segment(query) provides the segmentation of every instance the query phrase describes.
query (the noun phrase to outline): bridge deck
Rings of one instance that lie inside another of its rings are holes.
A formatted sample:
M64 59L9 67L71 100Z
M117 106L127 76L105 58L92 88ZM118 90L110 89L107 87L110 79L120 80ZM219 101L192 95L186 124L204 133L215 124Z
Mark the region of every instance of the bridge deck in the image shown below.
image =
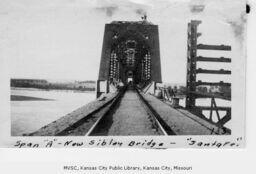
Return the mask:
M212 125L204 120L189 112L185 110L181 109L178 110L171 107L166 104L165 104L160 100L150 95L143 95L144 97L158 114L161 116L164 121L168 124L175 134L180 135L208 135L217 133L218 128L217 127Z
M175 109L164 103L160 100L151 95L141 94L141 96L134 90L129 89L122 95L122 93L109 95L106 96L105 100L97 100L76 110L69 114L47 125L30 135L35 135L40 136L44 135L49 136L57 135L68 136L101 135L99 136L108 135L117 135L121 136L134 135L164 135L168 129L170 135L176 134L177 135L199 135L222 134L224 131L184 109ZM142 96L143 100L140 100ZM161 122L159 127L159 121ZM149 104L151 108L148 107Z
M101 127L101 129L97 131L97 133L92 134L94 135L118 135L122 136L133 135L158 135L160 134L157 130L152 127L152 123L149 116L147 112L144 108L142 104L136 91L134 90L128 89L125 93L118 105L116 106L116 110L112 111L114 112L108 116L99 127Z

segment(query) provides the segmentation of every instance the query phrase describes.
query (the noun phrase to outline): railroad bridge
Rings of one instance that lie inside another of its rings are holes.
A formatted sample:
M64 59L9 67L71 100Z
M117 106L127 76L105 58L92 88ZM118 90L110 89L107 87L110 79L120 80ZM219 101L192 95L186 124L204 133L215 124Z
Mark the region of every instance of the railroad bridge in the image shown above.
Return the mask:
M202 22L193 20L188 24L187 60L187 80L185 97L186 103L184 107L178 104L181 97L176 95L174 91L159 85L162 83L161 70L159 41L158 26L151 23L145 19L141 21L132 22L124 21L114 21L105 25L105 30L104 34L99 75L97 82L96 100L86 105L28 135L67 136L94 136L117 135L121 136L134 135L216 135L231 134L231 130L224 126L231 118L231 107L216 106L215 98L221 98L227 100L231 100L230 96L223 94L213 94L198 92L197 87L202 85L209 86L231 86L231 84L222 81L218 82L203 82L197 79L197 74L202 73L215 74L219 75L224 74L231 74L230 70L210 70L202 69L197 67L197 62L202 61L209 62L230 63L232 59L223 57L219 58L198 56L196 50L201 49L221 51L230 51L232 47L225 45L214 45L198 44L197 39L201 34L197 31L198 25ZM209 98L211 102L210 106L197 106L195 101L199 98ZM207 117L204 113L204 111L210 111ZM221 116L219 111L226 112Z
M104 35L102 52L100 68L99 73L99 77L97 83L97 98L103 93L107 93L114 89L118 84L127 85L129 82L135 85L143 86L153 81L157 83L162 83L161 73L160 52L159 45L159 41L158 26L152 24L145 20L143 21L135 22L115 21L109 24L105 24L105 31Z

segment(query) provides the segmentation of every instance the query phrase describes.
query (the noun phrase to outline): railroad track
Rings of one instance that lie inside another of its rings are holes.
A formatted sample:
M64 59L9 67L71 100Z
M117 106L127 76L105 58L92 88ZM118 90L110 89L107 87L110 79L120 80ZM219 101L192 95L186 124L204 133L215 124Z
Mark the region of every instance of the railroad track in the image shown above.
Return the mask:
M154 121L154 122L159 129L163 132L163 135L175 135L175 133L173 131L166 123L161 117L153 108L147 101L136 87L136 91L137 93L140 98L142 104L147 112L152 118Z
M85 116L82 119L71 125L57 134L55 135L60 136L70 136L74 135L75 136L80 136L78 135L84 136L86 132L88 132L92 126L94 126L95 123L99 122L103 116L107 115L107 111L108 113L119 99L120 101L120 99L125 91L125 88L118 93L116 97L106 103L102 106Z
M123 135L122 132L126 135L126 134L122 128L125 127L129 129L133 129L131 134L127 134L128 135L141 135L139 130L136 133L136 129L142 129L144 130L143 135L174 135L174 133L155 111L151 106L144 98L137 88L131 92L135 98L138 105L139 102L140 108L140 112L136 114L136 106L129 109L135 110L135 117L129 113L125 113L128 115L118 113L118 109L121 107L126 107L121 104L125 94L127 91L126 89L122 89L115 98L104 106L100 108L96 111L85 117L84 118L57 135L74 135L97 136L102 136L109 135L110 130L115 129L114 133L110 133L110 135ZM143 120L142 125L145 121L148 126L146 128L140 128L145 125L138 126L139 123L136 123L136 119ZM132 117L136 118L134 120L126 121L126 117ZM137 115L141 112L144 113L141 115ZM137 119L136 116L142 117ZM118 129L122 129L120 133ZM134 101L130 101L131 104ZM116 120L113 119L120 119Z

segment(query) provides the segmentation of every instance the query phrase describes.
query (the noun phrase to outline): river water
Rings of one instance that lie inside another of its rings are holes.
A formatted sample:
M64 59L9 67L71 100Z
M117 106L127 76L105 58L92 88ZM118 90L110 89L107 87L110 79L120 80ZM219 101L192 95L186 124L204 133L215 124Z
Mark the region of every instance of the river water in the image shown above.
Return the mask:
M32 89L16 88L11 90L11 95L17 95L24 96L41 98L46 99L53 99L51 100L40 100L28 101L30 100L24 101L11 101L11 136L17 136L21 135L24 133L30 133L37 130L42 127L69 113L82 106L94 100L96 96L94 92L80 92L57 90L53 90L45 91L47 90Z

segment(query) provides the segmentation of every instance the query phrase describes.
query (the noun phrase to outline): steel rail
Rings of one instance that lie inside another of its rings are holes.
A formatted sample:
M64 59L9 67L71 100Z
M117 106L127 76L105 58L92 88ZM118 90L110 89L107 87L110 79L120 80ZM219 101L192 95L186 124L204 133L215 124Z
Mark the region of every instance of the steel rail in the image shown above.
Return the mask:
M155 126L160 129L160 131L164 134L162 135L167 136L168 134L163 127L156 117L154 112L152 112L152 111L145 102L145 100L143 100L141 94L140 95L139 91L136 90L138 95L140 99L140 101L143 107L152 119L153 119L154 123Z
M86 115L81 119L76 122L60 132L55 135L58 136L64 136L69 134L69 132L79 127L80 126L89 119L93 117L93 116L101 111L105 108L112 104L113 102L114 101L115 101L118 96L118 93L117 96L114 97L104 104L98 108L94 110Z
M153 119L153 123L157 129L161 134L165 136L170 135L175 135L175 134L169 127L160 117L147 102L140 93L136 87L135 90L143 107L148 115ZM120 93L110 105L110 106L106 112L96 121L86 134L85 136L93 136L97 131L99 127L100 123L104 118L110 114L112 114L113 111L117 109L116 106L121 100L126 90L126 89L121 92Z
M116 106L117 104L121 99L126 90L126 86L124 89L120 91L116 98L114 99L110 105L110 106L105 113L101 115L101 116L93 125L86 134L85 136L93 136L93 134L97 129L97 127L99 124L103 119L105 117L111 113Z
M136 87L136 91L140 99L142 104L143 104L144 108L149 115L154 119L157 125L165 136L170 135L176 135L176 134L166 123L161 117L153 108L142 95L138 89Z

